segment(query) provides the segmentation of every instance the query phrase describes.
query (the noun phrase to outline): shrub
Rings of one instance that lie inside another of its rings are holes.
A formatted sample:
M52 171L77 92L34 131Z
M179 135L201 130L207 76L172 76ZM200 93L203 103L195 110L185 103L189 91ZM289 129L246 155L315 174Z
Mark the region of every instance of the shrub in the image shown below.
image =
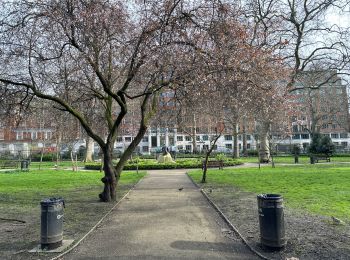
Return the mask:
M47 162L50 161L55 161L56 159L56 154L54 153L45 153L47 154L43 154L42 162L43 161ZM36 153L31 155L31 161L34 161L39 162L41 157L41 154L40 153Z
M201 168L202 166L202 161L199 157L199 159L190 159L178 160L174 163L159 163L154 160L144 159L140 159L138 165L138 169L140 170L163 169L176 169ZM232 166L237 165L242 163L241 161L234 159L232 159L226 158L224 162L224 166ZM94 170L98 170L102 167L100 163L88 163L85 165L85 169ZM124 167L124 170L136 170L137 168L137 164L131 160L130 159Z
M333 153L335 149L335 147L330 137L328 136L322 136L321 134L317 133L315 133L312 138L312 140L309 149L309 153L312 154L324 154L327 156L331 156Z
M247 155L250 156L258 156L258 150L247 150Z
M226 161L227 159L226 155L222 153L217 153L219 154L216 154L215 158L217 159L215 160L222 161Z

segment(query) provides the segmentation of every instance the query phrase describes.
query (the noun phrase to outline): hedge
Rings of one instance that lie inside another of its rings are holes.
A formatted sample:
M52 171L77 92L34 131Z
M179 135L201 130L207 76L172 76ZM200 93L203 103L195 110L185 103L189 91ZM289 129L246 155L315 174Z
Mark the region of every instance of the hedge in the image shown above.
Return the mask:
M178 160L177 162L173 163L159 163L154 160L153 161L149 160L140 160L138 167L139 170L163 169L180 169L197 168L201 168L202 164L201 160ZM229 166L233 166L242 164L242 162L238 160L230 159L226 159L224 162L224 166L228 167ZM85 165L85 169L92 170L100 170L102 164L98 163L88 163ZM138 165L134 162L130 162L130 161L124 166L124 170L136 170Z

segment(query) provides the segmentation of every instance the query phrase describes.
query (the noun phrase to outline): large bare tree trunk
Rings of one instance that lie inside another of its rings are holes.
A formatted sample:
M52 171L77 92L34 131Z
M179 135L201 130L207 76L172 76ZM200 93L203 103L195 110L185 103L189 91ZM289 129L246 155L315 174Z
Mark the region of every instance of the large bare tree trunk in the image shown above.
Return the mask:
M147 130L147 125L142 124L137 135L136 135L134 139L121 156L116 166L113 165L113 149L114 141L110 141L106 147L102 149L103 153L103 168L105 176L101 180L104 184L104 188L103 192L98 195L101 201L105 202L116 201L116 188L120 178L123 169L128 159L129 159L136 147L140 142Z
M85 162L92 162L93 160L92 156L93 152L94 144L93 139L91 137L87 137L86 145L86 149Z
M104 183L104 188L103 192L99 194L99 197L101 201L106 202L115 201L116 199L116 189L117 183L119 179L120 173L117 175L117 173L116 169L113 165L113 159L112 155L113 151L113 148L108 148L103 149L103 168L105 176L100 180Z
M262 163L268 163L270 160L269 138L269 123L262 123L262 125L260 135L260 140L259 157L259 161Z
M238 136L238 126L237 122L234 126L233 135L233 158L239 158L239 153Z

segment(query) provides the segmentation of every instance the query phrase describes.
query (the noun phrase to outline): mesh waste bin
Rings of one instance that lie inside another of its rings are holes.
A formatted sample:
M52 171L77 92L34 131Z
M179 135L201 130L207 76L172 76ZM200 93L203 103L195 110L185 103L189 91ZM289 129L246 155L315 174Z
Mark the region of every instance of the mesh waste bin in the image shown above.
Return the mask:
M41 201L41 249L54 249L62 245L63 237L63 226L64 204L64 200L61 198L48 198Z
M261 194L257 196L258 203L259 219L260 230L261 244L264 246L274 248L280 248L285 246L286 242L285 235L284 220L283 203L283 199L281 195L275 194Z

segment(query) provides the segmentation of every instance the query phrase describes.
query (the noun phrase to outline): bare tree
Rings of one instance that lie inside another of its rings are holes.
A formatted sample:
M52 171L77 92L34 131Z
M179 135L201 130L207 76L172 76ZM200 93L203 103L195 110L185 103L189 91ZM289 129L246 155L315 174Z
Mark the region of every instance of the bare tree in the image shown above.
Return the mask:
M345 19L348 15L346 11L349 5L348 0L317 0L313 1L303 0L250 0L245 2L244 9L244 13L252 31L252 36L251 41L253 45L274 47L278 55L291 70L289 80L286 82L291 92L297 87L294 85L300 72L310 70L315 66L321 66L320 70L332 72L328 77L323 79L325 83L338 73L345 74L349 74L349 45L347 39L349 32L349 27L342 26L335 21L327 18L334 14Z
M217 127L215 127L215 134L210 137L210 145L209 149L206 150L205 154L205 158L203 168L202 178L201 182L204 183L206 183L207 177L207 169L209 158L218 140L221 136L224 130L224 126L222 122L218 122L217 125Z
M157 110L157 103L160 92L164 88L174 87L198 67L196 56L203 55L198 46L205 45L204 28L210 24L212 16L217 14L214 8L219 5L217 1L200 1L196 3L186 4L180 0L176 1L150 2L128 6L118 1L47 1L35 2L23 0L15 2L9 1L2 2L7 13L2 14L0 24L0 35L2 40L0 61L3 65L0 72L1 89L5 92L20 92L29 99L34 96L56 102L59 109L67 111L77 119L89 136L93 138L100 146L104 156L104 190L99 196L102 201L116 200L116 186L125 163L146 132L150 120ZM112 164L113 147L130 102L138 101L140 119L136 136L122 155L116 167ZM93 101L98 105L103 121L91 123L79 104ZM106 138L95 129L95 124L102 125L108 130Z
M348 113L349 113L347 100L346 87L338 75L334 76L325 83L325 78L329 78L329 74L334 74L333 72L325 71L319 71L315 70L299 74L296 84L299 88L290 93L290 99L293 103L294 108L294 113L291 113L292 117L292 123L295 127L294 132L307 132L311 137L315 134L321 131L331 131L331 129L335 129L347 131L348 129Z

